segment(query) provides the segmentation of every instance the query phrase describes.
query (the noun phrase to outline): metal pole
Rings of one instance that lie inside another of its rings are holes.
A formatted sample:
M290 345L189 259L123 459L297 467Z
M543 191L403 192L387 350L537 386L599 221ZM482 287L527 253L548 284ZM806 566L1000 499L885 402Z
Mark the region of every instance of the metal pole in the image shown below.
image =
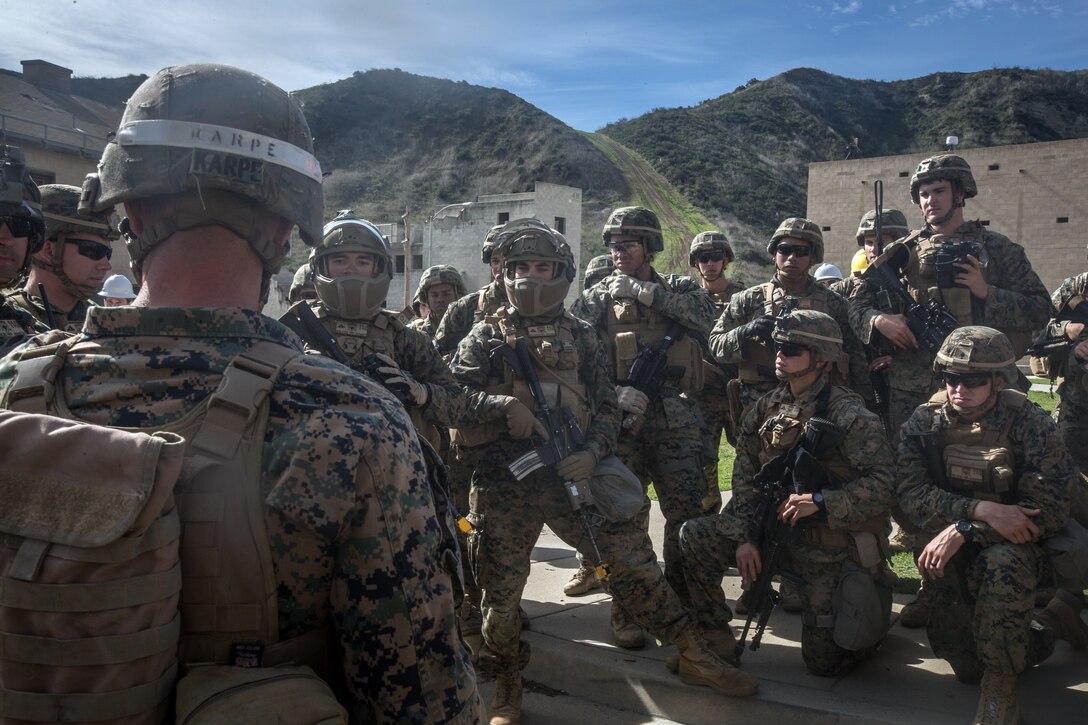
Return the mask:
M402 310L410 307L410 291L412 271L412 256L409 215L409 208L406 206L405 214L401 217L404 224L405 233L404 244L405 262L404 266L405 274L403 299L404 301Z

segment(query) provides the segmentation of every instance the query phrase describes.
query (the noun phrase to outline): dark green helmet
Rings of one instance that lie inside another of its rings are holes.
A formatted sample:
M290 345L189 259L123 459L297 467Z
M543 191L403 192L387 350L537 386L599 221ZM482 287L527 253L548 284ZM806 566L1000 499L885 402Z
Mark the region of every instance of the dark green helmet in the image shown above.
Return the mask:
M977 195L977 186L970 167L966 160L956 154L938 154L920 162L911 179L910 186L911 199L915 205L919 205L919 188L922 183L945 179L958 183L964 193L964 199L971 198Z
M393 273L393 261L389 246L381 232L370 222L357 216L350 210L341 210L335 218L324 227L322 241L315 251L310 263L317 293L323 305L333 316L345 319L369 319L377 314L386 298ZM354 274L332 277L328 270L328 257L341 252L368 253L374 258L374 275L370 276Z
M119 239L120 234L117 228L119 221L112 207L99 212L90 211L84 212L78 211L82 192L80 187L62 184L48 184L40 187L42 202L42 212L46 221L46 239L55 241L61 233L89 233L111 240Z
M903 212L897 209L883 209L881 216L881 225L883 234L892 234L893 240L903 237L910 232L907 220ZM876 234L876 213L875 209L866 212L859 223L856 238L858 246L863 246L865 234Z
M603 240L607 246L613 234L622 234L634 236L640 239L651 253L663 251L664 243L661 225L657 215L649 209L642 207L633 206L616 209L611 213L603 229Z
M563 235L541 223L525 223L539 220L518 220L518 224L511 222L506 226L512 228L503 232L504 265L503 282L509 302L520 314L531 317L551 313L561 305L575 276L575 266L573 254ZM555 272L552 279L526 278L515 278L516 263L540 260L555 262Z
M694 267L699 254L716 250L721 251L725 254L725 260L726 264L733 261L734 255L732 248L725 235L718 230L699 232L692 240L689 252L689 265Z
M842 351L842 335L841 328L835 320L824 312L798 309L792 312L784 318L777 321L772 335L774 342L785 343L793 343L812 351L818 360L832 362L837 361Z
M588 289L612 273L615 266L610 254L594 256L588 264L585 271L583 289Z
M26 256L23 261L22 273L29 267L31 256L42 248L45 240L45 225L41 207L41 193L26 168L25 158L20 148L0 144L0 218L26 219L28 228L27 237L28 242Z
M491 258L496 248L495 236L503 229L504 225L499 224L494 226L489 229L485 237L482 247L482 260L484 264L490 264Z
M993 328L982 326L965 326L953 330L947 337L938 351L933 364L934 371L938 373L948 372L955 373L983 373L1002 374L1010 386L1017 383L1019 376L1015 363L1016 357L1010 340L1005 334Z
M456 298L459 299L467 294L463 279L459 271L451 265L435 265L426 269L421 276L412 306L417 315L419 314L419 305L427 303L426 295L428 289L439 284L449 284L453 286Z

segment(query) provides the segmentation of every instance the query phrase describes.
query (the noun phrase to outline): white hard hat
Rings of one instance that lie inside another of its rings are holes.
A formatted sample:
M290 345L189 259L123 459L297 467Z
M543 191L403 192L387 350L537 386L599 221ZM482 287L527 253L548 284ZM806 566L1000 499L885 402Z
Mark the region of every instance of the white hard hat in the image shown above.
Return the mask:
M817 267L814 273L814 276L817 281L828 279L842 279L842 274L838 267L830 263L825 263Z
M107 278L104 282L99 294L103 297L108 297L128 299L133 299L137 296L134 292L132 284L128 278L121 274L114 274Z

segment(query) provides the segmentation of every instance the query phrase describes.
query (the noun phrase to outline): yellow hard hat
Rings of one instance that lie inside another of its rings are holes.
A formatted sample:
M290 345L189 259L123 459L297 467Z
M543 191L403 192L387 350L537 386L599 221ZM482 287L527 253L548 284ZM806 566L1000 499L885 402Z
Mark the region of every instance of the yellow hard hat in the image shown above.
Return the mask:
M868 259L864 248L859 248L853 257L851 263L851 273L856 276L860 275L866 270L869 265Z

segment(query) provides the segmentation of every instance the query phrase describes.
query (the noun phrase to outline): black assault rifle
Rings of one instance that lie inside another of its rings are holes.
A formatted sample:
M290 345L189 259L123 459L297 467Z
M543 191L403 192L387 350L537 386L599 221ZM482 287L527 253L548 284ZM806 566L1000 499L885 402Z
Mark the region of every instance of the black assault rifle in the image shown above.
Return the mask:
M531 451L508 464L508 468L518 481L542 467L553 466L586 446L584 436L571 409L557 401L558 412L549 404L538 376L525 338L517 337L514 348L503 342L492 351L492 355L500 357L529 388L534 402L534 415L547 431L548 438ZM596 540L594 530L604 522L604 517L596 511L588 480L578 481L564 480L563 484L571 509L579 513L595 557L597 574L607 590L609 567L602 559Z
M913 298L899 277L898 270L908 261L902 258L909 254L906 248L901 248L899 253L879 264L871 264L863 274L863 278L892 292L901 299L904 305L904 313L909 329L923 348L934 354L938 351L948 335L960 325L957 320L939 300L932 299L923 305ZM896 259L901 260L900 264L895 263Z
M890 388L887 369L879 370L873 370L871 366L875 360L890 353L880 342L883 336L874 327L870 336L870 344L866 346L867 360L870 364L869 379L873 389L874 401L886 435L893 437L890 414ZM882 204L883 191L882 180L875 180L874 186L876 250L878 257L883 251Z
M654 403L660 396L664 384L667 379L679 379L685 372L684 366L669 365L667 357L672 344L683 337L687 329L678 322L672 320L661 343L656 349L650 344L643 345L632 363L627 379L627 384L644 393L647 397L649 405ZM625 415L621 423L621 429L631 430L641 421L641 414Z
M806 424L800 440L789 450L766 463L752 481L759 501L749 523L749 539L759 550L761 567L758 577L747 592L748 615L735 650L737 658L743 653L752 622L756 619L756 626L749 650L758 650L771 613L780 603L780 595L772 587L772 578L777 575L796 584L804 582L801 576L784 568L781 561L787 546L799 542L800 528L810 521L802 518L797 526L781 521L778 514L779 507L791 494L821 491L831 483L830 475L816 457L822 452L838 446L845 437L845 430L823 418L812 417Z
M1035 357L1045 357L1065 354L1075 342L1063 334L1055 336L1041 338L1026 350L1028 354ZM1064 321L1074 322L1088 325L1088 305L1084 296L1080 295L1075 295L1064 302L1057 315L1054 319L1059 322Z

